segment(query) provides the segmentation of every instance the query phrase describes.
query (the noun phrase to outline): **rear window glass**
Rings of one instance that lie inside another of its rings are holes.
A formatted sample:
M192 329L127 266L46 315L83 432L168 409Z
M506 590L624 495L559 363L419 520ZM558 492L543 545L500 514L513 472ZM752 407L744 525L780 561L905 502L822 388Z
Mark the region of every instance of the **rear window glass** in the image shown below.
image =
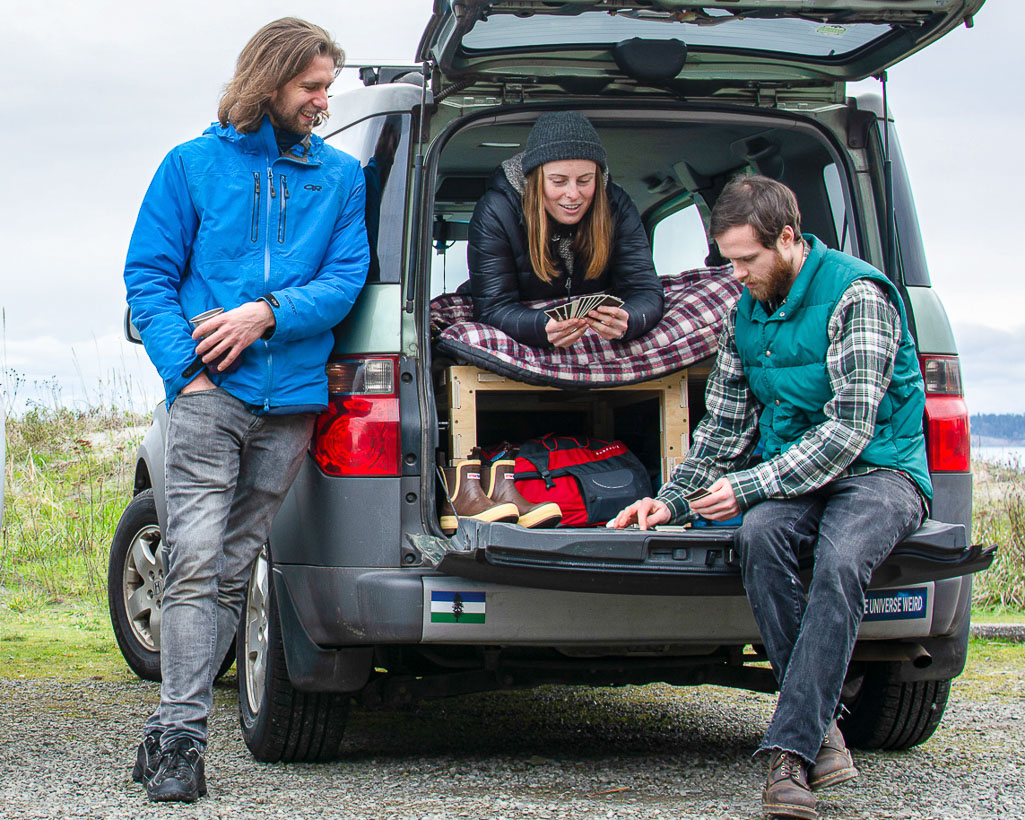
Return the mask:
M540 15L524 18L494 13L487 20L479 22L462 38L462 46L467 52L542 46L567 46L607 45L634 37L654 39L681 39L690 47L706 49L723 49L792 54L825 59L843 57L892 32L891 25L868 23L839 24L797 19L772 19L764 20L734 17L729 11L711 9L707 11L688 12L691 21L675 22L676 12L647 11L594 11L570 16Z
M659 276L666 276L703 267L710 250L703 221L697 206L692 204L671 214L657 223L652 234L652 252L656 271Z

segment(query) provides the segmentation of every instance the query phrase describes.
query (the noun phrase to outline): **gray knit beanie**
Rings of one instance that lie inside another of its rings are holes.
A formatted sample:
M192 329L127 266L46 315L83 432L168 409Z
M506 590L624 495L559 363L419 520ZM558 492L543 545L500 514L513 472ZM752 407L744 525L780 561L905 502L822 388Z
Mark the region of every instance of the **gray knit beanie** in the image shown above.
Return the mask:
M554 112L543 114L537 119L528 136L522 160L522 172L527 175L536 168L548 162L579 159L595 161L603 171L607 171L607 154L595 130L587 118L577 112Z

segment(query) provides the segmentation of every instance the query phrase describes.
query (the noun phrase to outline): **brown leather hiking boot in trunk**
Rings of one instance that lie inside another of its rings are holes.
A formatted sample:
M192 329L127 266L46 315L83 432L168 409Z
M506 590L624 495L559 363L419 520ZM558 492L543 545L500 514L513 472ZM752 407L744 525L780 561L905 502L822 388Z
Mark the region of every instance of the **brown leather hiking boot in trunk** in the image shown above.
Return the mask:
M489 522L515 522L519 517L519 511L515 504L504 502L495 502L484 493L480 485L481 471L481 462L477 459L468 459L455 462L453 466L442 469L447 497L440 514L440 524L443 532L449 536L457 530L459 517L467 517Z
M547 502L533 504L522 496L515 487L514 476L515 461L511 459L503 459L492 463L481 478L484 491L494 502L509 502L516 506L519 514L517 523L527 528L556 527L562 519L562 511L556 502Z

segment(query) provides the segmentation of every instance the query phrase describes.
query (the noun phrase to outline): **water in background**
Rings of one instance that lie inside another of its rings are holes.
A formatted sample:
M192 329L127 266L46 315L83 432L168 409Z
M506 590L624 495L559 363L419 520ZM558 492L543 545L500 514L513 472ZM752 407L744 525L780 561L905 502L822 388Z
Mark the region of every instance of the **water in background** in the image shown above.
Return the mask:
M1025 445L973 445L971 449L971 455L973 459L1001 465L1025 468Z

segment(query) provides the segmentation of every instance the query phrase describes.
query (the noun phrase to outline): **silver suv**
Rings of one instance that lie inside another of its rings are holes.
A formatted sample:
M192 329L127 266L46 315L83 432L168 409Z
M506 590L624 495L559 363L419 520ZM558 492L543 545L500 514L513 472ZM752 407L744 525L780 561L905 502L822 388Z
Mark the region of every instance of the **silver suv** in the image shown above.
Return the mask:
M829 245L870 261L899 285L917 341L927 390L925 425L935 496L932 519L896 549L873 577L866 615L843 692L845 737L856 747L899 749L923 742L939 725L952 681L965 665L972 573L988 566L994 549L968 545L971 511L968 423L955 344L942 306L932 290L898 138L881 96L847 97L845 83L872 76L971 18L984 0L853 0L849 3L760 0L727 3L504 0L437 0L414 67L364 67L363 87L335 97L327 140L360 159L368 179L368 232L374 252L368 284L349 317L338 328L329 371L331 408L319 418L308 456L253 573L237 640L240 715L245 742L259 760L321 760L337 753L351 700L384 707L417 698L555 682L593 685L713 683L769 692L776 688L735 565L731 528L662 528L647 532L567 528L536 530L464 519L450 538L440 528L438 467L480 443L553 432L609 433L636 451L658 485L688 444L666 445L670 429L692 429L702 414L707 361L676 374L676 406L649 383L620 389L615 400L596 388L529 390L474 368L431 340L430 304L466 281L466 224L493 168L521 148L536 116L551 109L576 109L591 119L607 149L612 176L633 198L649 231L660 275L721 263L707 234L709 211L727 178L746 169L781 179L798 193L806 228ZM110 615L125 659L144 678L158 679L165 412L161 405L138 454L135 490L112 543L109 582Z

